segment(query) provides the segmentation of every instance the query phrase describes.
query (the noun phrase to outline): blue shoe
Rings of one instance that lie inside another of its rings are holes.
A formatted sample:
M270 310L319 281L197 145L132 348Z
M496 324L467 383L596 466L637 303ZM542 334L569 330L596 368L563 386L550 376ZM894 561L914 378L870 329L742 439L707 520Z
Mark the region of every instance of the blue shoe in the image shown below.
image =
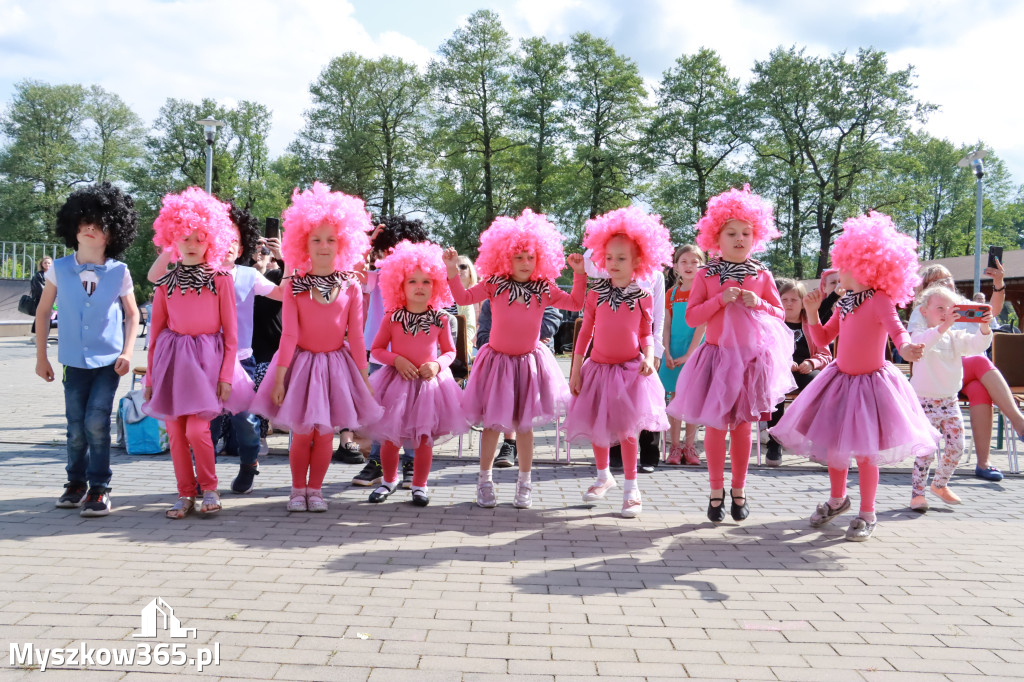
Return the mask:
M990 466L986 468L976 467L975 472L975 476L984 480L996 482L1003 480L1004 477L1001 471L994 467Z

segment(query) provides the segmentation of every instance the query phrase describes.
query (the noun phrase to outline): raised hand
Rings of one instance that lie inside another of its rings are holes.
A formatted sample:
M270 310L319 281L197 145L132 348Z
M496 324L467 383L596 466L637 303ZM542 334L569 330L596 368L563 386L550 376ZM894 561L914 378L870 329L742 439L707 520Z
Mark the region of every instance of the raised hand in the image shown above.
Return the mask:
M584 256L581 254L574 253L568 255L566 259L568 264L576 274L585 274L585 265Z
M458 275L458 265L459 255L456 249L452 247L444 249L442 256L442 260L446 266L449 280L450 279Z

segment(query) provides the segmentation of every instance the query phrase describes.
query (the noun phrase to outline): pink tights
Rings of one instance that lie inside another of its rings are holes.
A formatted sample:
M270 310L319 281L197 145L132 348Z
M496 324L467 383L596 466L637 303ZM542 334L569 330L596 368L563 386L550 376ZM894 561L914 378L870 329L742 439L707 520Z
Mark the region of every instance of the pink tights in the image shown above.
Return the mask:
M179 497L196 497L197 479L202 491L217 491L218 481L215 470L215 454L209 427L209 420L199 418L197 415L188 415L166 420L166 428ZM193 452L195 463L193 468Z
M292 439L289 451L289 458L292 475L292 486L299 489L306 488L317 490L321 489L332 458L333 450L333 432L323 433L315 430L304 434L292 434Z
M638 442L636 438L620 439L621 456L624 470L624 476L626 480L635 480L637 476L638 446ZM609 466L610 456L610 448L596 445L592 445L595 456L595 463L598 470L607 470Z
M860 512L865 513L873 513L875 509L875 503L879 478L879 468L866 457L857 457L858 473L860 492ZM828 470L831 484L831 498L839 500L845 498L848 472L848 468L840 469L830 465Z
M424 436L414 451L413 474L413 486L419 488L426 488L432 461L432 446ZM387 482L397 481L399 477L398 471L400 458L399 445L391 442L381 442L381 464L383 471L383 480Z
M742 423L731 429L730 448L731 472L731 487L735 489L744 489L748 469L751 449L751 423ZM708 464L710 486L711 490L719 490L724 488L724 471L726 455L726 448L725 444L727 431L705 426L705 452Z

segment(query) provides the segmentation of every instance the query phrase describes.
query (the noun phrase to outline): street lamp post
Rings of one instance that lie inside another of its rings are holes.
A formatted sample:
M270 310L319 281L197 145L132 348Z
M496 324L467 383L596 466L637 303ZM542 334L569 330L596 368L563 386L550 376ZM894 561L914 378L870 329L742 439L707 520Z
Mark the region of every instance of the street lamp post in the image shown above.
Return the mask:
M983 149L978 149L961 159L957 165L962 168L970 167L976 176L976 224L975 247L974 276L974 286L973 293L981 292L981 267L982 233L983 185L984 169L982 159L989 153Z
M211 117L203 119L196 122L203 126L207 145L206 148L206 161L205 188L207 193L212 193L213 148L214 141L216 136L217 129L225 125L224 121L219 121Z

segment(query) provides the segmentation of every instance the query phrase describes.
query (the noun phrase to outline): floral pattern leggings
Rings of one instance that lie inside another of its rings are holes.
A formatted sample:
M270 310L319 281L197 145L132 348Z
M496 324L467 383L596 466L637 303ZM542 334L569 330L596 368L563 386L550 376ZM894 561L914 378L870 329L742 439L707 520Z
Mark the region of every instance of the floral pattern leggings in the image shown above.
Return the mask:
M948 398L919 398L920 403L931 424L941 433L942 438L939 459L932 482L935 487L940 488L946 487L959 462L964 450L964 426L958 400L955 396ZM935 458L934 453L925 456L917 457L914 464L912 478L912 495L917 496L924 495L929 472L932 462Z

